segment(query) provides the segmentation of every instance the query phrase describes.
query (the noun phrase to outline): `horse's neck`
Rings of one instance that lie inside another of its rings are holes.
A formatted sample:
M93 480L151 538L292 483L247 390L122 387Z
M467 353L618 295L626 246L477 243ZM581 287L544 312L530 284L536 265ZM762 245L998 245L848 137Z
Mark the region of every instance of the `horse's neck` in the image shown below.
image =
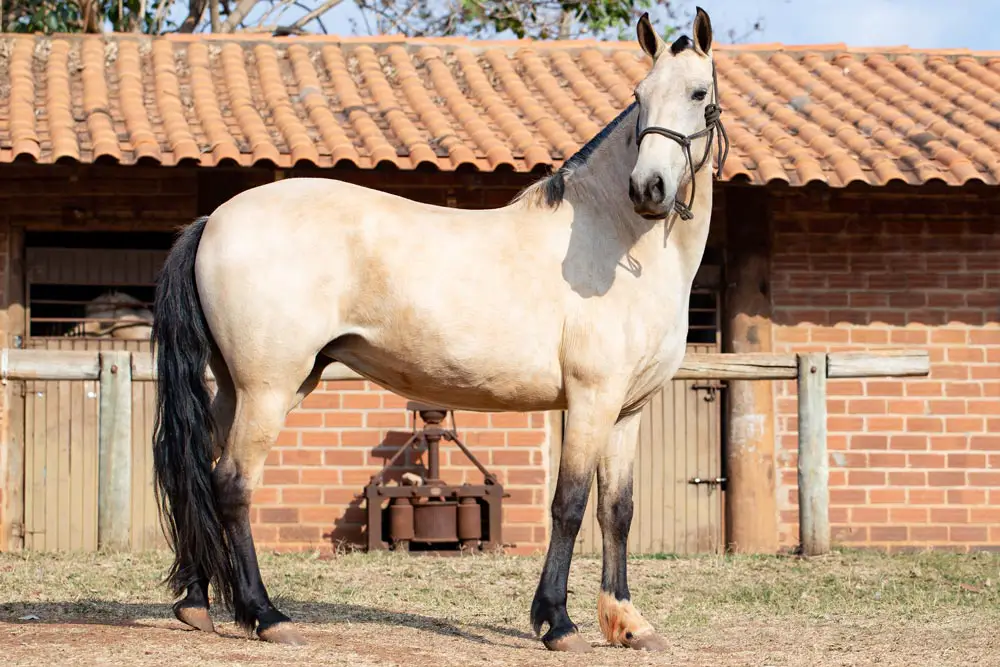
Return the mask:
M633 136L635 119L627 117L612 133L593 156L568 179L566 197L573 205L575 211L586 210L596 226L604 227L606 242L591 245L595 264L612 259L626 263L635 262L644 267L652 275L663 275L655 269L662 268L674 276L680 273L685 280L691 280L700 264L707 241L712 207L712 166L714 155L710 154L702 168L696 175L696 196L692 206L694 218L686 221L673 213L665 221L649 222L637 215L626 193L630 172L638 157L638 150ZM689 183L676 194L681 201L687 201L691 184ZM665 285L660 280L658 285L648 284L649 289L672 288L673 283ZM678 257L683 266L677 266Z

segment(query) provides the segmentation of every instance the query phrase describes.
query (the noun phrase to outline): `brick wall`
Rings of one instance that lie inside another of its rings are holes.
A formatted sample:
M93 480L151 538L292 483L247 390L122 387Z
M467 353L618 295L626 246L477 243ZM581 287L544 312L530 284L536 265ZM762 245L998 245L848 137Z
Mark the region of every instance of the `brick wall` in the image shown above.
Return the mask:
M831 514L835 542L892 549L927 546L960 549L1000 546L1000 222L1000 201L995 192L950 190L945 196L912 189L902 192L835 192L821 195L789 190L773 199L774 251L772 269L775 351L822 351L914 347L929 350L932 371L928 378L831 381L828 388ZM782 544L797 544L796 403L794 383L775 383Z

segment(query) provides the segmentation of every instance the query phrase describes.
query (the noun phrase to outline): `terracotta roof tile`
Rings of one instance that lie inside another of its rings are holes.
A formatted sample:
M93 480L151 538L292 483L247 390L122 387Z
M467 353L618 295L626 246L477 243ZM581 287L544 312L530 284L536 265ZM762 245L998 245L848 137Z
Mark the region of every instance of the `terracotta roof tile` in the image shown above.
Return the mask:
M270 163L281 168L297 165L418 168L528 171L560 164L632 101L634 85L647 73L650 61L633 43L500 41L476 42L459 38L437 39L232 36L26 36L0 35L0 161L24 159L40 162L109 160L129 164L141 161L171 165L189 161L201 165ZM1000 53L955 49L918 52L905 47L851 48L843 44L807 45L715 46L724 119L733 146L722 177L798 185L819 181L838 187L853 183L1000 182Z

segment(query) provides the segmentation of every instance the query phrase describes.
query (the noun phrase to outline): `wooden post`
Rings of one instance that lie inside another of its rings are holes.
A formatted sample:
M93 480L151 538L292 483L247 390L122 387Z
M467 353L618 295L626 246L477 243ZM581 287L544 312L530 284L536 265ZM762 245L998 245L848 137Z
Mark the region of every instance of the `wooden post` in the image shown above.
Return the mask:
M100 357L99 456L98 529L98 549L124 551L130 548L132 475L131 415L132 401L131 353L127 351L101 351Z
M18 379L5 378L8 413L6 475L3 480L4 488L3 535L0 535L0 549L7 551L18 551L24 547L25 421L25 381ZM25 333L25 302L23 253L24 249L24 228L11 228L8 238L8 265L5 327L8 347L21 348ZM8 361L7 350L3 350L4 362ZM8 368L5 363L2 370L6 375Z
M775 553L778 548L778 522L774 454L775 449L773 388L771 383L757 380L733 380L728 383L726 393L726 438L723 446L726 478L725 507L726 545L730 551L745 553ZM726 188L727 234L726 288L723 324L723 353L766 353L772 350L770 283L770 228L766 193L757 188Z
M798 355L798 489L800 537L803 555L809 556L825 554L830 550L828 471L828 460L826 434L827 409L826 404L827 356L824 352Z

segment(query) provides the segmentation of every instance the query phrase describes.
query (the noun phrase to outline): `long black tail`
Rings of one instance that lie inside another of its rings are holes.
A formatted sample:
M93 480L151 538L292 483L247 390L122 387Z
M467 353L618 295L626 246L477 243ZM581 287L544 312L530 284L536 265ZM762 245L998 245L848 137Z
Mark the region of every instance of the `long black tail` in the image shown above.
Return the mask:
M160 507L161 521L175 554L175 559L165 580L175 595L180 595L190 584L205 576L212 584L225 608L231 608L233 572L232 558L217 508L212 481L212 459L215 431L210 392L204 378L213 345L197 292L194 267L197 250L208 218L198 219L180 234L162 268L155 295L152 341L157 352L157 402L154 426L153 449L156 497Z

